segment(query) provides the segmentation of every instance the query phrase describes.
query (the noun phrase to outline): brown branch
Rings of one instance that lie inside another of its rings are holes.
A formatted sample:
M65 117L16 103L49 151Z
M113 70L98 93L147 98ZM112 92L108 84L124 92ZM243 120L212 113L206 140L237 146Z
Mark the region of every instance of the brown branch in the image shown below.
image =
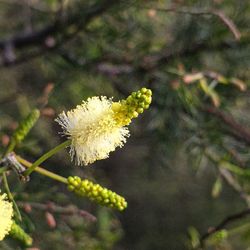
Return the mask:
M223 112L217 108L211 107L203 107L202 110L216 117L229 127L230 129L231 134L236 138L241 140L250 145L250 129L243 126L239 123L229 114L227 114Z
M235 42L231 41L222 41L218 43L210 44L212 43L207 43L207 41L201 41L195 44L193 44L184 48L171 48L167 47L162 49L161 51L151 55L148 55L142 58L142 63L136 67L134 67L134 71L145 73L145 71L152 71L156 69L159 69L159 67L165 66L177 58L184 57L192 56L197 53L207 51L214 51L230 49L235 48L235 46L243 46L249 44L249 39L247 36L244 41L240 41L242 42L236 44Z
M33 45L44 43L45 40L47 36L51 35L59 31L60 23L61 22L55 22L55 23L42 29L38 31L36 31L26 34L15 35L12 37L11 38L0 41L0 49L4 50L7 46L11 45L12 47L16 49L18 48L27 47Z
M37 210L39 210L53 213L57 213L70 216L71 215L78 215L85 218L90 221L93 222L94 222L97 220L95 216L90 213L75 206L71 205L65 207L59 206L52 202L45 204L34 202L18 202L18 206L22 208L27 212L31 212L33 208Z
M36 50L22 54L20 54L18 58L7 56L15 54L12 50L11 53L3 53L2 62L0 62L0 66L13 66L43 55L49 52L55 52L61 54L68 62L73 60L66 55L62 55L61 50L57 48L64 44L66 39L70 39L76 35L74 34L67 34L67 28L72 23L76 24L79 29L85 28L88 22L93 17L100 14L113 4L112 2L119 2L117 1L111 1L105 0L102 4L106 6L104 10L98 5L100 10L96 12L94 10L90 11L87 10L86 15L80 18L76 16L69 21L65 20L56 22L54 25L58 25L60 29L54 31L54 27L48 27L39 32L34 32L29 35L24 35L20 38L16 40L17 36L7 40L0 41L0 44L5 50L7 46L13 50L17 47L23 47L28 46L40 45ZM201 51L209 51L226 49L235 48L235 46L243 46L249 44L249 37L244 36L239 43L223 41L215 44L207 43L202 41L189 47L175 49L177 48L164 48L158 53L157 53L143 57L139 65L133 65L133 62L125 60L127 58L112 58L104 59L104 63L109 63L111 59L113 63L116 60L119 68L119 64L125 65L131 72L139 72L143 73L146 71L152 71L163 65L169 63L177 57L184 57L192 55ZM89 62L82 58L81 59L73 58L74 64L76 63L83 67L94 64L95 62ZM48 44L46 39L50 38L54 38L56 34L61 34L61 41L55 40L55 44L51 46ZM7 44L13 41L16 46L10 45ZM29 40L28 44L23 43L26 39ZM89 20L86 22L86 16L89 16ZM79 24L76 21L81 20ZM108 4L103 4L108 1Z
M211 14L212 14L218 17L229 29L233 34L236 40L240 40L241 36L241 34L237 27L234 23L230 18L226 16L224 12L217 10L211 10Z
M87 61L83 58L77 58L73 56L59 50L59 54L68 62L76 66L87 68L85 67L90 65L90 66L94 65L96 68L96 63L101 64L108 64L115 65L116 68L126 68L126 70L120 71L119 70L119 74L127 73L125 74L136 72L143 73L157 69L162 66L171 63L177 57L186 57L191 56L201 51L208 51L229 49L234 47L235 43L226 42L222 42L217 44L209 44L202 42L194 44L190 47L180 48L181 49L171 48L163 48L160 52L153 54L144 56L141 60L141 63L138 65L134 65L134 62L123 57L115 58L117 57L111 57L107 55L103 55L102 60L97 60ZM247 41L241 42L241 45L248 44L248 39L245 40Z
M33 10L38 11L44 13L51 13L55 14L59 12L58 11L60 7L56 6L56 8L50 9L45 3L41 1L40 2L36 1L25 0L19 1L21 0L0 0L0 3L2 3L10 5L16 5L28 7Z
M210 237L210 236L219 231L223 229L231 223L237 220L239 220L249 215L250 215L250 208L248 208L238 213L234 214L231 215L222 220L217 226L210 228L209 228L207 232L200 237L200 243L202 247L204 245L204 241Z
M181 14L196 15L200 16L201 15L212 15L218 17L223 23L232 33L234 36L236 40L240 40L241 36L241 34L237 27L231 19L223 12L219 10L212 9L204 10L193 9L185 8L180 9L174 8L151 8L157 11L169 12L173 12Z
M90 7L86 11L81 12L81 17L78 13L66 19L62 20L57 20L52 24L40 30L31 32L32 33L15 35L11 38L0 41L0 49L4 49L7 45L11 44L15 48L20 48L38 44L43 44L48 36L56 35L58 33L62 33L65 29L74 24L81 24L82 27L86 25L92 18L103 13L105 11L117 1L111 0L104 0L100 4L96 4Z
M32 58L40 55L46 51L50 50L57 46L62 44L64 41L69 39L76 35L80 29L82 29L95 17L103 13L116 3L119 3L119 1L111 0L104 0L100 2L93 5L81 12L64 19L58 19L52 24L39 30L24 34L17 34L10 38L1 40L0 43L0 50L2 50L2 60L1 64L4 66L14 65L25 60L26 56L22 55L21 59L13 57L9 58L6 53L8 56L11 47L11 55L15 54L15 50L24 48L32 46L38 46L38 50L34 51L30 54L27 54L28 58ZM63 42L54 41L51 45L48 40L57 36L61 36L61 41L63 38ZM71 33L68 29L73 26L71 25L76 25L76 32ZM8 54L6 52L7 49Z
M122 64L130 68L131 73L136 71L143 73L146 71L151 71L156 69L161 66L169 63L177 57L187 57L201 51L206 51L221 50L235 48L235 46L244 46L249 44L250 37L246 36L242 38L240 43L236 43L232 41L223 41L215 44L207 43L203 41L197 43L192 45L193 46L178 49L169 47L163 48L160 52L150 55L143 57L139 65L133 65L133 62L129 61L125 58L109 58L103 60L104 63L109 63L112 59L112 62L116 61L116 65ZM55 47L41 46L40 45L39 49L20 56L14 60L8 60L8 58L0 62L0 67L7 66L11 66L19 64L40 56L52 51L57 52L65 59L71 63L76 64L81 67L88 65L96 64L94 60L89 62L83 58L79 59L75 58L72 60L71 56L65 55L65 53L62 53L60 49L58 51L57 48L61 46L58 42Z

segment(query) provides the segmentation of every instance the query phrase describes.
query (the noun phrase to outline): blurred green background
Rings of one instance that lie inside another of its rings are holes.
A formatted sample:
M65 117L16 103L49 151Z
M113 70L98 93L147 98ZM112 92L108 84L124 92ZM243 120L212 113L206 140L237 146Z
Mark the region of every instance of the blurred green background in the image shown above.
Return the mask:
M89 212L98 218L96 223L75 215L68 216L58 213L53 214L57 226L50 225L45 211L37 209L21 209L24 218L22 225L34 240L34 247L47 250L68 249L106 250L110 249L125 250L172 250L193 249L197 240L209 227L217 225L225 217L248 207L250 149L250 136L249 87L250 71L250 1L216 0L189 1L177 0L156 1L136 0L131 1L53 0L40 1L18 0L0 0L0 126L1 152L5 148L11 135L18 123L35 107L41 108L42 116L23 143L16 148L16 152L28 160L33 161L63 140L59 134L61 128L53 121L61 111L73 108L88 96L105 95L117 101L144 86L153 90L153 101L151 107L130 125L131 136L124 147L113 152L108 159L97 162L88 167L75 167L66 150L57 154L42 165L46 168L64 176L75 175L89 178L124 196L128 202L128 208L123 212L113 211L94 204L67 191L66 186L34 173L28 184L19 183L15 174L8 177L17 202L46 204L52 202L63 207L74 205ZM228 225L228 237L207 242L203 249L249 249L250 223L247 217ZM0 244L0 249L23 249L18 242L8 239ZM225 167L225 162L232 165Z

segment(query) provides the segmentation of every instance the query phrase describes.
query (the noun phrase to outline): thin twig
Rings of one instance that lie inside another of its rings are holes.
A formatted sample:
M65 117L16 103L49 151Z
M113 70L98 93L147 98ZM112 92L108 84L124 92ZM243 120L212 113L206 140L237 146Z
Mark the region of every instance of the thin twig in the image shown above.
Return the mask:
M231 129L230 131L233 136L242 141L243 141L249 145L250 145L250 129L246 127L243 126L239 123L229 114L227 114L217 108L211 107L203 107L202 110L216 117L222 121Z
M230 187L232 187L238 194L239 192L240 197L246 202L247 206L250 206L250 197L244 190L230 172L226 169L221 167L221 161L220 157L219 157L213 153L208 152L208 150L205 150L204 153L207 158L217 166L220 174Z
M250 204L250 197L243 189L238 182L228 170L223 168L219 168L219 171L224 180L226 181L228 185L232 187L235 191L239 193L240 197L245 201L249 208Z
M231 215L222 220L217 226L210 228L209 228L207 232L200 237L200 243L202 247L204 245L204 241L212 235L217 232L223 229L230 224L235 221L243 218L249 215L250 213L250 208L247 208L238 213L234 214Z
M52 36L58 33L64 33L65 29L71 26L71 25L80 23L83 28L93 17L101 14L108 9L108 7L112 6L116 1L112 0L113 1L103 0L100 5L99 3L89 7L85 12L84 11L80 17L78 13L76 15L72 16L65 20L57 20L52 24L39 30L30 32L31 33L15 35L9 39L5 39L0 41L0 49L5 49L8 44L11 44L15 49L25 47L32 46L30 45L44 44L47 37Z
M18 220L21 221L22 219L22 217L17 205L13 196L10 190L7 179L5 171L4 173L2 173L3 182L5 189L6 192L9 200L12 202L14 209L16 213L15 214Z
M237 151L236 150L232 148L228 148L226 145L222 145L223 149L230 155L230 157L238 164L236 165L243 169L246 169L246 162L239 156Z
M204 10L195 9L185 8L177 9L179 8L150 8L156 10L156 11L171 12L182 14L195 15L201 16L206 15L212 15L218 17L223 23L232 33L234 36L236 40L240 40L241 36L241 34L237 27L231 19L223 12L219 10L212 9Z
M44 13L54 13L54 14L58 13L59 7L53 9L48 7L50 6L48 5L47 5L41 1L34 1L26 0L22 1L18 0L0 0L0 3L2 3L10 5L17 5L27 7L33 10L38 11Z
M70 39L73 37L91 21L92 19L106 11L115 4L119 3L119 1L111 0L104 0L92 5L79 15L79 12L67 18L63 18L58 19L53 23L39 30L30 32L25 34L16 34L9 38L4 39L0 41L0 48L3 52L2 60L0 63L1 66L8 66L15 65L19 63L35 57L39 56L48 51L50 51L62 45L65 41ZM32 47L30 46L38 48L36 50L27 55L23 55L19 58L11 56L12 58L6 57L6 49L11 47L11 54L15 53L15 49L21 49L25 47ZM70 29L74 24L77 32L71 32ZM59 41L53 40L60 35Z
M29 210L33 208L37 210L46 211L48 212L61 214L70 216L71 215L77 215L83 217L92 222L95 222L97 219L94 215L73 205L69 205L64 207L54 204L56 203L50 202L46 204L35 202L18 202L17 204L22 208L26 210Z

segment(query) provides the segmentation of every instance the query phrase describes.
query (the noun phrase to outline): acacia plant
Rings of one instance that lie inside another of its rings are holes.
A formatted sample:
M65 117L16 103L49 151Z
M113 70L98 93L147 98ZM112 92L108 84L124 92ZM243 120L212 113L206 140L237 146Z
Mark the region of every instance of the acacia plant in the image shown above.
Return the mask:
M70 111L61 113L56 120L63 127L63 134L67 139L43 155L32 164L20 156L15 154L15 146L23 140L39 118L40 111L35 109L22 121L15 131L6 150L1 159L1 168L2 182L5 188L6 193L1 195L0 204L0 214L1 218L0 233L0 239L2 240L8 235L18 239L28 246L32 245L32 238L23 231L18 224L22 219L17 205L9 188L7 176L12 170L16 172L20 180L24 182L28 182L33 171L67 185L69 191L73 192L77 195L87 197L92 201L104 206L117 209L122 212L127 206L125 198L106 188L87 179L82 179L77 176L70 176L66 178L47 170L39 165L59 151L70 146L70 153L72 161L79 165L88 165L98 160L104 159L108 157L110 152L114 151L118 147L122 147L129 135L129 131L127 127L133 118L135 118L146 109L148 109L151 102L151 97L152 93L150 89L142 88L142 89L129 95L127 99L116 102L104 96L98 97L97 96L89 98L80 105Z
M49 250L70 249L110 250L115 248L117 243L119 249L147 250L218 249L246 249L250 243L250 225L247 219L250 214L250 187L249 182L250 146L249 84L250 0L187 0L79 0L75 1L61 0L0 0L0 127L1 179L0 218L4 218L0 227L0 248L7 249L20 247L13 237L28 245L33 241L33 247ZM153 100L149 112L145 112L151 101L151 89L153 94ZM131 124L131 120L143 112L143 116ZM101 186L109 187L120 195ZM128 141L122 150L114 150L124 145Z

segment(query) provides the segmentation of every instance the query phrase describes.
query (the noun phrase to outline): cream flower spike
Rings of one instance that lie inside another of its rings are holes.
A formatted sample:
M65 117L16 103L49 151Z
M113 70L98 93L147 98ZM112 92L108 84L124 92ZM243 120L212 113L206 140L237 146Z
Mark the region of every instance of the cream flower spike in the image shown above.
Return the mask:
M129 137L129 131L126 126L131 122L131 119L137 117L138 113L142 113L148 107L151 102L152 91L145 88L143 88L137 92L133 92L127 99L120 102L114 102L110 99L104 96L98 97L97 96L89 98L80 105L79 105L74 109L70 111L61 113L56 120L63 127L63 134L67 136L71 140L70 153L72 160L75 159L78 165L87 165L99 160L109 157L109 153L113 151L118 147L122 147L126 141L126 138Z
M13 221L12 220L13 214L13 210L12 203L6 200L7 195L5 194L0 195L0 241L4 239L6 235L10 232Z

